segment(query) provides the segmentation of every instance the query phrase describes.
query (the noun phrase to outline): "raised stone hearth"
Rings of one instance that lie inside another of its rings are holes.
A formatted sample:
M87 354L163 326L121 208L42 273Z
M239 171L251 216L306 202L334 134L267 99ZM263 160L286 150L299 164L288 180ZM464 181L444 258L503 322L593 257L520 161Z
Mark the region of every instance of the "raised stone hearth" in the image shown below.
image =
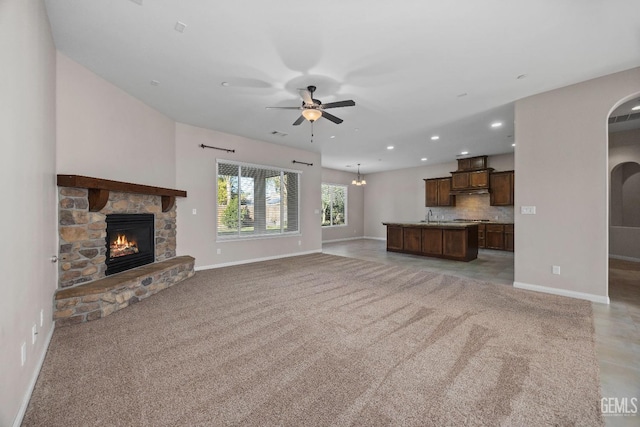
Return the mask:
M186 191L168 189L73 175L58 175L59 197L59 272L54 317L58 325L77 323L100 318L149 296L194 274L193 257L176 257L176 216L175 197L186 197ZM105 278L107 249L106 244L107 214L154 214L154 237L155 263L116 274ZM171 260L180 260L177 265ZM95 289L104 289L100 292L94 292Z
M189 256L182 256L159 262L139 267L82 285L58 290L55 296L54 318L57 326L62 326L94 320L104 317L138 302L189 277L194 275L194 258Z

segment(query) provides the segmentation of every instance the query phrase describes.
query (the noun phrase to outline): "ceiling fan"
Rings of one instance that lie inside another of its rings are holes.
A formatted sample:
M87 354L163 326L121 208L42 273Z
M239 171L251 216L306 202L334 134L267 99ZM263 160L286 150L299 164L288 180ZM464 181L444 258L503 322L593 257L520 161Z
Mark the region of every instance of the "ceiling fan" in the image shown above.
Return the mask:
M323 117L337 124L343 123L343 120L325 111L327 109L341 107L355 106L355 102L351 100L340 101L323 104L320 100L312 98L316 88L315 86L309 86L305 89L298 89L303 101L301 107L265 107L268 109L289 109L302 110L301 116L292 124L296 126L301 124L306 119L312 123L321 117Z

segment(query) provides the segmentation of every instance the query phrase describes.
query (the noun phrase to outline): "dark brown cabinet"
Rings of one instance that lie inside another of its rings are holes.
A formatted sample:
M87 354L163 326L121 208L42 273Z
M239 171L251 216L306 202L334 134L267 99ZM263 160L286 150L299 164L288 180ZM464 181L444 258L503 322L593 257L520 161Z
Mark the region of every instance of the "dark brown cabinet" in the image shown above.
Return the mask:
M452 189L454 190L465 189L469 187L469 172L458 172L456 173L452 173Z
M486 224L485 237L485 248L509 251L514 251L514 224Z
M390 251L443 258L464 261L469 261L477 258L478 252L478 234L477 225L440 225L388 223L383 223L387 228L387 250Z
M452 172L452 190L456 191L465 190L489 189L489 177L492 169L486 169L472 172Z
M458 171L465 171L485 169L487 168L487 156L477 156L475 157L466 158L462 159L458 159Z
M484 248L486 247L485 243L485 239L486 225L484 224L479 224L478 227L478 244L479 248Z
M397 226L387 226L387 250L397 250L401 251L403 248L403 227Z
M422 234L420 228L403 228L403 251L406 252L420 254L422 251Z
M489 184L489 170L483 170L481 171L469 172L469 186L472 188L488 188Z
M485 241L485 247L489 249L493 249L504 250L504 226L496 224L486 224Z
M509 251L514 251L514 226L515 225L511 224L509 225L505 225L504 228L504 250Z
M443 254L443 230L434 228L423 228L422 231L422 253L427 255L431 255L438 256Z
M491 191L490 202L490 206L509 206L514 205L514 171L506 171L502 172L495 172L490 175L490 187Z
M455 206L455 196L450 195L451 185L452 178L434 178L432 179L424 179L425 183L425 206L429 207L444 206Z
M473 246L467 240L467 230L459 230L445 229L442 234L443 252L452 258L462 259L466 257L469 250L469 246ZM477 256L477 232L476 234L475 243L476 251L476 258Z

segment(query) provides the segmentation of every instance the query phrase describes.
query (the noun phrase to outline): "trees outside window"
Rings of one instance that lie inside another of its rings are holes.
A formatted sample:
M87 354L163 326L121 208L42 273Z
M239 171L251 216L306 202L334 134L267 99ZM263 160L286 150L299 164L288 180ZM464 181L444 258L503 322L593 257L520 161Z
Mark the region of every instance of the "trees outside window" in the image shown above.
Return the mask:
M330 184L323 183L321 191L322 199L322 227L343 226L347 225L347 186L344 185Z
M217 166L217 233L219 239L233 239L237 238L292 233L299 233L299 210L298 195L300 172L270 167L239 163L219 160Z

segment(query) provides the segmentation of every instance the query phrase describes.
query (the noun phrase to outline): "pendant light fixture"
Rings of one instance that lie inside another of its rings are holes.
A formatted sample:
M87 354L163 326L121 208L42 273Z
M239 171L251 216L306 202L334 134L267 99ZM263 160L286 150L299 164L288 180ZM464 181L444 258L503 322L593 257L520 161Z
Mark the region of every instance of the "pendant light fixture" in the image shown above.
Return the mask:
M361 177L359 168L360 166L360 164L358 164L358 166L357 179L352 181L352 185L360 186L365 185L366 185L366 181Z

